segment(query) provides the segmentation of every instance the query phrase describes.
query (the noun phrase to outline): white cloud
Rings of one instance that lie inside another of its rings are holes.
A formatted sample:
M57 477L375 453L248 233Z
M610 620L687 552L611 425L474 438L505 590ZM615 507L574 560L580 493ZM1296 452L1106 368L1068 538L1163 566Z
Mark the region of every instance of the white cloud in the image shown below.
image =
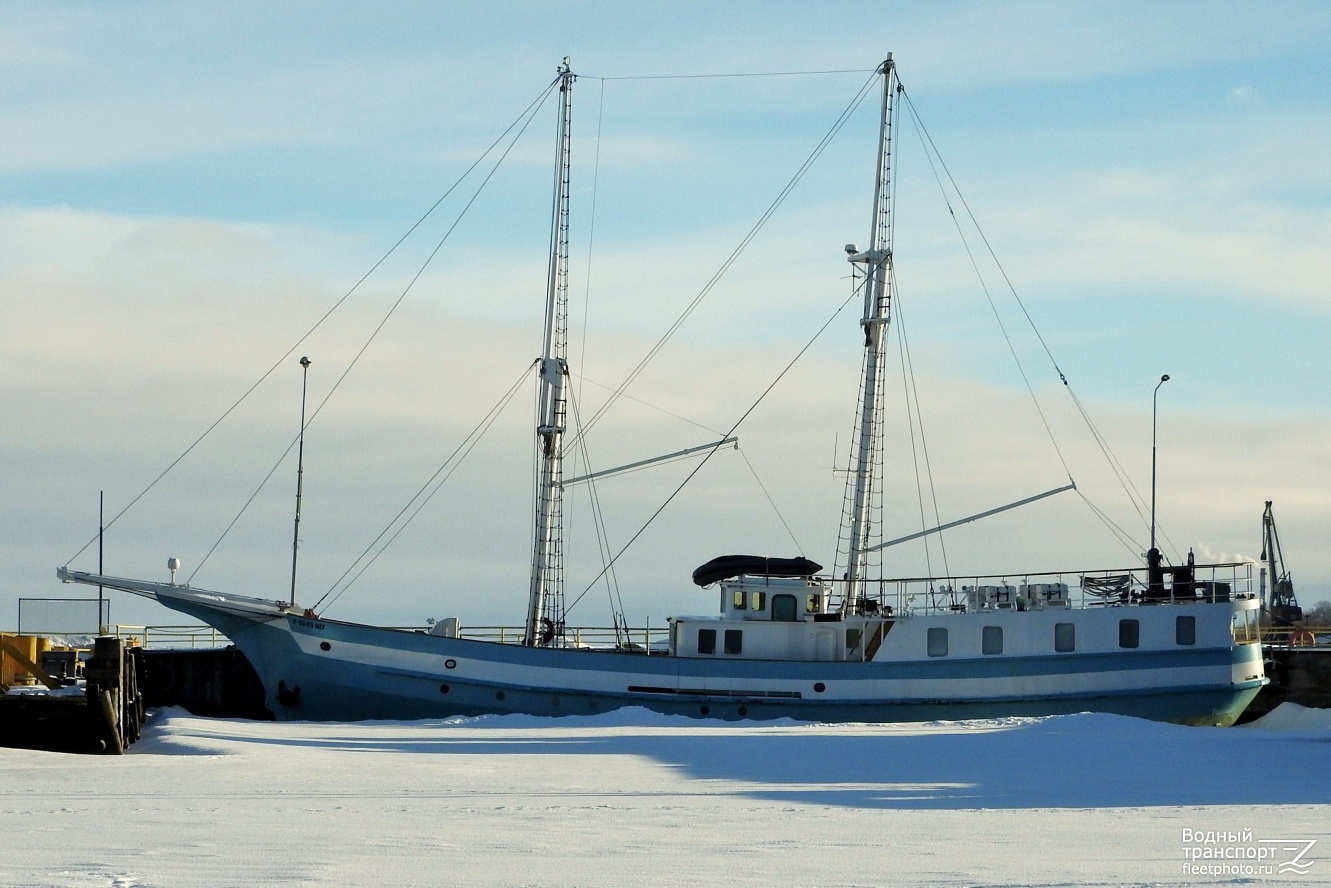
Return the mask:
M0 282L8 292L22 274L29 300L12 313L3 348L16 358L2 386L11 418L1 439L8 476L6 588L48 592L50 571L87 539L98 488L114 513L207 426L336 295L310 281L288 277L280 244L249 229L166 220L135 225L108 220L114 239L74 213L37 219L66 244L100 245L101 259L41 279L21 268ZM302 588L316 594L332 582L528 363L538 343L530 323L453 314L414 300L396 316L309 434ZM526 387L479 452L338 608L342 616L403 621L458 612L474 621L518 614L527 558L529 432ZM1306 535L1326 520L1331 477L1315 443L1331 432L1324 417L1294 417L1281 425L1175 413L1162 430L1161 524L1177 545L1243 552L1257 536L1262 500L1278 501L1289 554L1308 575L1331 574L1331 564ZM156 576L167 554L181 556L190 572L294 434L298 387L295 359L112 530L108 551L114 572ZM832 472L834 439L847 445L858 358L857 340L842 330L839 345L810 355L740 430L742 445L808 554L831 566L843 480ZM1055 487L1063 477L1024 395L927 373L920 383L942 521ZM723 451L617 568L631 616L699 609L686 575L697 564L723 551L789 551L794 547L740 457ZM949 535L949 563L954 571L1062 568L1131 558L1071 494ZM636 397L718 428L727 428L793 353L792 346L735 342L718 351L684 334L664 360L631 391ZM281 586L289 566L290 461L196 581L257 594ZM598 466L612 465L704 441L705 432L627 401L596 431L591 443ZM1059 391L1048 409L1084 492L1141 537L1142 531ZM615 546L622 545L691 466L674 466L601 485ZM318 401L386 305L375 298L351 304L330 333L310 343L312 403ZM889 532L909 532L920 524L907 443L892 433ZM1138 479L1146 476L1143 411L1092 405L1098 420ZM571 493L570 591L575 595L598 570L579 491ZM619 332L614 350L635 359L652 340L640 332ZM588 374L614 384L625 362L606 350ZM919 549L891 553L890 566L912 574L925 569ZM598 623L603 591L582 604L579 618ZM130 263L153 284L136 288L133 277L107 270ZM587 389L587 412L604 395Z
M352 214L321 229L279 220L286 207L234 211L249 224L202 218L189 209L153 215L52 206L38 196L0 210L0 391L9 416L0 437L5 489L3 583L8 594L50 593L50 572L88 537L98 489L116 512L246 389L397 236ZM347 56L345 30L329 35L329 51L292 33L236 43L234 58L201 45L244 29L244 11L206 15L196 40L167 51L167 30L146 32L112 60L86 29L126 36L115 15L75 18L0 43L0 63L53 75L38 88L4 99L0 168L48 174L313 142L375 153L365 169L390 168L404 194L434 191L440 161L473 157L456 146L485 143L552 73L550 45L573 33L531 23L487 44L477 35L503 29L461 17L442 49L367 30L364 47ZM1238 150L1204 122L1154 124L1136 132L1161 155L1060 157L1078 135L1053 138L1050 155L980 191L976 201L1024 293L1053 294L1091 285L1132 295L1172 288L1287 305L1311 332L1326 313L1330 219L1313 185L1325 181L1318 112L1283 112ZM459 231L310 431L302 590L326 588L534 356L544 277L542 211L521 218L506 204ZM674 89L648 109L684 124L665 136L624 108L604 135L588 376L615 385L714 271L814 141L823 87L769 79L710 111L685 105L695 88ZM852 67L895 47L913 86L963 93L1004 83L1067 81L1251 57L1274 46L1273 25L1245 44L1241 22L1203 21L1201 46L1180 48L1186 9L1152 30L1128 13L1102 21L1060 4L947 7L943 13L895 10L884 21L905 43L887 47L873 30L848 36L838 9L784 8L824 26L757 33L738 15L705 27L673 21L679 56L585 34L572 46L595 74L774 67ZM867 202L840 197L869 175L863 146L846 146L817 169L631 394L715 428L727 428L848 290L840 245L863 234ZM1327 526L1329 479L1320 444L1331 431L1325 414L1284 410L1249 414L1204 403L1162 427L1161 523L1178 546L1223 553L1254 549L1262 500L1274 498L1299 576L1331 577L1317 532ZM342 604L345 616L401 621L454 611L496 620L518 614L527 563L529 442L525 389L476 455ZM915 339L942 521L1055 487L1063 478L1028 402L991 375L964 384L949 374L978 348L920 320L974 290L971 273L945 226L905 226L897 241ZM112 572L159 574L168 553L195 565L294 434L298 377L293 358L111 533ZM831 567L843 479L832 472L834 441L846 448L859 354L853 313L843 317L739 433L746 452L808 553ZM686 579L690 568L723 551L789 551L792 545L741 458L722 452L618 568L632 615L706 609ZM1013 569L1129 558L1075 497L1067 495L950 535L953 570ZM290 462L198 578L201 583L256 593L282 584L290 563ZM311 395L320 400L421 261L401 256L299 351L312 355ZM598 466L701 443L702 430L625 401L590 440ZM1141 527L1058 391L1054 419L1084 493L1140 536ZM689 468L677 465L604 485L615 544L622 544ZM1145 399L1131 408L1088 400L1135 477L1148 478ZM919 527L914 483L906 472L891 481L892 530ZM569 590L600 570L575 506ZM580 83L576 134L590 151L596 81ZM1115 364L1097 379L1111 398L1140 367ZM549 162L544 133L518 152L533 169ZM924 570L920 549L891 553L902 573ZM762 98L780 98L781 121L757 123ZM992 133L983 139L987 173L1003 159ZM909 447L893 438L893 469L910 468ZM1166 136L1176 128L1203 147L1180 148ZM1220 316L1190 329L1199 338L1227 323ZM578 181L579 213L587 212L589 182ZM636 91L611 85L607 107ZM588 387L587 412L604 395Z

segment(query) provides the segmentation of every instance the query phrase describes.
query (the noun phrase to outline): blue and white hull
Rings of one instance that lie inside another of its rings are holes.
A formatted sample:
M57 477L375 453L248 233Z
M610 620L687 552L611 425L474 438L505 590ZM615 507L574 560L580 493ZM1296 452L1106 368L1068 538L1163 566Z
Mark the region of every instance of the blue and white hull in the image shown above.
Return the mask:
M100 583L153 597L165 605L203 620L228 636L253 664L265 688L268 706L279 720L408 719L503 713L555 716L600 713L630 706L695 717L870 722L1033 716L1098 711L1197 725L1231 725L1264 683L1260 643L1235 639L1231 626L1256 617L1257 600L1122 607L950 613L864 621L868 626L891 624L869 659L771 659L762 657L689 655L687 634L700 626L742 626L746 632L763 632L773 624L693 618L674 621L671 653L654 654L530 646L451 637L309 617L278 603L164 585L69 573L68 580ZM1059 623L1074 626L1079 645L1074 651L1054 652L1051 640ZM980 643L986 627L1000 629L1007 640L1002 654L984 654ZM1139 647L1117 647L1120 619L1139 622ZM845 621L782 625L781 631L845 631ZM942 629L951 637L946 655L928 656L929 631ZM1178 645L1174 627L1181 616L1196 627L1192 643Z

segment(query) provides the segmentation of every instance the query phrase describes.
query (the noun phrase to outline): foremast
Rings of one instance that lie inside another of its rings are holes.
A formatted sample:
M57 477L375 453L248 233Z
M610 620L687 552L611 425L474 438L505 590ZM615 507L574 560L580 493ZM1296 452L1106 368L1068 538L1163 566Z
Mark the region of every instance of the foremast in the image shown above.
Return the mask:
M559 90L559 111L543 349L538 365L537 425L536 430L537 464L534 529L529 600L523 643L528 646L549 645L562 636L563 618L562 459L563 438L566 427L567 335L571 89L575 78L566 57L558 70Z
M858 420L853 438L845 498L840 550L845 552L845 589L841 604L843 613L850 611L863 595L875 536L881 533L877 519L881 512L882 413L886 363L885 340L890 318L892 290L892 222L893 218L892 157L893 100L898 87L894 62L890 53L879 69L883 85L873 211L869 247L861 252L848 245L849 261L863 270L864 307L861 320L865 341Z

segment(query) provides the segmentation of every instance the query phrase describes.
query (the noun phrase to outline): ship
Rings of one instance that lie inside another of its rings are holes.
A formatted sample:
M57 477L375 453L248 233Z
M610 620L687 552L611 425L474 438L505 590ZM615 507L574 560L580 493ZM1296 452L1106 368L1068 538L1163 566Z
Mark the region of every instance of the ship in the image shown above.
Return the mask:
M886 347L893 306L893 133L900 84L891 55L876 70L882 93L870 236L866 247L846 246L857 296L862 296L863 355L857 418L847 459L845 508L835 571L808 559L725 554L692 571L692 580L720 603L715 615L669 617L666 638L635 643L617 628L615 643L590 645L565 624L562 590L564 454L568 431L567 287L571 98L576 78L566 60L557 73L559 127L542 353L534 363L537 387L535 508L525 624L508 638L467 637L454 617L421 629L383 627L333 619L295 601L283 600L207 590L175 582L130 579L59 568L58 579L142 595L218 629L249 659L263 685L269 710L280 720L422 719L494 714L587 715L634 707L700 719L881 722L1041 716L1096 711L1192 725L1230 725L1265 683L1251 563L1166 565L1154 539L1141 564L1109 569L1044 571L990 576L885 577L881 568L882 541L881 460Z

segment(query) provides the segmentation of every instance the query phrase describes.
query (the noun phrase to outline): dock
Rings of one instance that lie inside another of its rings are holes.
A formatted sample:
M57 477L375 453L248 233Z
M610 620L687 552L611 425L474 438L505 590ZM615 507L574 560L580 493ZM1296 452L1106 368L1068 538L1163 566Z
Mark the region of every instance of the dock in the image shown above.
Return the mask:
M139 737L146 711L139 685L143 659L143 648L129 646L120 637L98 636L84 658L77 650L45 650L42 657L34 657L36 638L0 635L3 669L0 679L0 746L76 753L120 754ZM34 684L11 687L20 675ZM57 671L49 667L54 663L64 667Z
M1310 708L1331 708L1331 645L1322 644L1310 646L1268 645L1264 654L1267 675L1270 680L1239 719L1239 723L1250 722L1271 711L1283 703L1289 702Z

